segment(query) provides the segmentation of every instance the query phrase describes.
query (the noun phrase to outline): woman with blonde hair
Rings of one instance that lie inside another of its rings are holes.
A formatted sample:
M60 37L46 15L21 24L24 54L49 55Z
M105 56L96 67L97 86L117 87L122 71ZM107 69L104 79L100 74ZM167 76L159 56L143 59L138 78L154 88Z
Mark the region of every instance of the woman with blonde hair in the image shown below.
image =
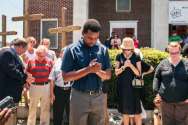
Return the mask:
M162 124L165 125L187 125L188 115L188 60L184 59L180 57L181 47L179 43L177 42L170 42L167 48L169 52L170 56L170 58L165 59L160 62L155 72L153 83L153 89L154 93L158 99L159 99L162 116Z
M129 115L134 115L136 123L136 125L141 125L141 116L140 118L141 110L141 105L140 100L139 89L134 89L132 85L132 80L133 80L135 76L140 76L141 74L141 62L140 55L135 53L134 50L133 40L131 38L127 37L128 38L124 38L123 41L122 45L120 47L122 51L122 52L117 55L116 58L115 71L115 75L118 75L117 89L118 101L118 111L123 114L123 117L124 125L129 125Z
M46 56L52 60L53 62L54 65L57 59L55 52L53 50L49 50L50 43L50 39L44 38L43 38L40 44L41 45L45 45L47 47L48 51L46 55Z
M29 59L31 59L31 58L36 56L36 49L34 47L36 44L36 39L33 37L29 37L26 39L28 43L28 48L26 52L22 55L25 65L25 67Z
M34 47L36 44L36 39L33 37L29 37L26 39L28 43L28 48L24 54L22 54L23 62L24 62L24 66L26 67L28 60L36 56L36 49ZM29 102L28 98L27 91L29 88L29 84L24 84L23 93L25 100L25 108L28 109L29 107L28 102Z

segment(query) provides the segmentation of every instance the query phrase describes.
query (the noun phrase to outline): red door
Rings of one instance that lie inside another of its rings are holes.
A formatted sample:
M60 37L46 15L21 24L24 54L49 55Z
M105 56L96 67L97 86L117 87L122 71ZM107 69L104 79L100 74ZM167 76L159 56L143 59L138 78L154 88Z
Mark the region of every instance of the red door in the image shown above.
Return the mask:
M123 38L128 37L132 38L132 37L134 34L134 28L124 28L123 31Z

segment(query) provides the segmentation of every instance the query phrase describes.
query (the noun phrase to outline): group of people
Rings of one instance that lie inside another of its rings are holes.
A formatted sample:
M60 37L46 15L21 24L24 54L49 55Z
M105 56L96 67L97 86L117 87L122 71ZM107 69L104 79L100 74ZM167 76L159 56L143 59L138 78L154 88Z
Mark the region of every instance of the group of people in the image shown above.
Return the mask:
M99 36L101 27L98 21L94 19L89 19L84 24L82 32L82 37L76 42L62 49L59 58L57 59L54 51L49 50L50 40L45 38L41 42L37 49L34 48L36 41L34 37L29 37L28 39L20 38L13 41L10 47L5 47L0 50L0 101L7 96L13 97L15 103L18 103L21 99L22 91L24 87L24 93L29 88L30 104L28 105L29 109L29 114L27 122L27 125L36 125L36 113L39 100L41 109L40 124L43 125L49 125L50 109L50 102L53 103L53 121L54 125L61 125L63 119L63 115L65 107L69 125L109 125L109 122L107 110L107 97L104 86L107 86L105 81L111 79L111 64L108 51L108 47L106 47L97 41ZM158 66L155 73L153 84L154 94L155 94L161 109L162 125L186 125L188 118L188 86L187 82L188 76L188 60L184 59L180 57L181 45L177 42L171 42L167 48L170 54L170 58L163 60ZM115 73L118 77L117 84L118 106L118 111L123 114L123 119L124 125L129 125L129 122L133 123L129 117L134 114L136 125L142 125L142 120L141 116L142 110L142 106L145 101L144 92L144 88L141 89L133 88L132 83L133 79L137 76L143 79L144 75L153 72L154 68L143 60L141 52L135 47L136 36L134 39L126 37L122 42L118 40L118 36L114 36L111 42L114 48L122 50L116 57L115 68ZM1 109L0 116L0 124L4 125L10 117L11 111L5 112L9 109ZM23 64L22 61L21 54L23 58ZM28 102L26 101L26 106Z
M106 37L105 41L105 45L107 48L108 49L112 49L112 50L116 49L117 50L121 49L120 46L122 44L121 39L117 36L119 35L114 32L112 32L111 35L111 37ZM137 40L135 35L133 35L132 38L134 46L134 47L138 49L139 47L139 40Z

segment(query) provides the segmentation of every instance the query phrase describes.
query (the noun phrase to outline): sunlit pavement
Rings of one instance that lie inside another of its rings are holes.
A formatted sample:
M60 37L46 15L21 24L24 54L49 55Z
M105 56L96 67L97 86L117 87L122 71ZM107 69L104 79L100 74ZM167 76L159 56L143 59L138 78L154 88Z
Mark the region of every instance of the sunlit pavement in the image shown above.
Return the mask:
M17 125L27 125L27 119L17 119ZM38 119L37 118L36 125L40 125L40 120ZM53 122L51 119L50 124L51 125L53 125L52 121Z

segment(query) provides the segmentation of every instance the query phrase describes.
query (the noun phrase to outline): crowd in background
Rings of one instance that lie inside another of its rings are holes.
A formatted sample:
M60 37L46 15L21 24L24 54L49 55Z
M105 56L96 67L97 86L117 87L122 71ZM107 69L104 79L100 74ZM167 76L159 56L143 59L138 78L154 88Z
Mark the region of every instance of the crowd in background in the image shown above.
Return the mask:
M0 84L1 85L0 100L7 95L13 96L15 102L18 103L21 99L19 96L22 90L25 98L25 107L29 109L29 114L27 122L27 125L35 125L36 121L37 106L40 99L41 108L40 123L42 125L48 125L50 116L50 103L53 103L53 121L54 125L60 125L63 121L64 111L66 111L67 119L67 124L74 125L109 125L109 121L107 109L107 91L106 80L109 80L111 76L111 65L108 52L108 49L113 49L122 50L116 56L115 69L115 73L118 77L117 84L118 106L118 110L123 116L124 125L134 124L133 117L134 117L136 125L142 125L142 119L147 117L143 106L145 102L145 88L134 88L132 83L135 78L139 77L143 83L144 76L154 71L154 68L149 64L142 60L143 56L139 49L139 40L137 40L135 35L131 38L127 37L121 40L115 32L112 32L111 37L107 37L105 41L105 46L98 42L99 32L101 28L99 22L93 19L89 19L83 26L82 37L76 42L62 49L59 58L57 58L55 52L49 49L50 44L50 40L46 38L43 38L39 45L35 50L36 41L35 37L31 37L13 40L10 47L5 47L0 50L0 73L4 75L9 81ZM188 117L188 60L180 57L180 53L183 52L187 57L188 53L188 37L186 37L182 40L174 30L172 35L169 39L169 43L167 50L171 57L160 62L155 72L153 83L153 89L156 97L153 101L155 105L154 114L154 124L157 125L161 123L161 117L163 125L186 125ZM1 118L7 109L0 112L0 123L3 125L8 120ZM20 98L15 98L15 89L20 89L17 96ZM11 74L13 70L17 77L15 77ZM29 90L29 100L27 97L27 90ZM186 44L182 50L182 43ZM6 95L3 89L7 90ZM8 118L7 113L4 118Z

